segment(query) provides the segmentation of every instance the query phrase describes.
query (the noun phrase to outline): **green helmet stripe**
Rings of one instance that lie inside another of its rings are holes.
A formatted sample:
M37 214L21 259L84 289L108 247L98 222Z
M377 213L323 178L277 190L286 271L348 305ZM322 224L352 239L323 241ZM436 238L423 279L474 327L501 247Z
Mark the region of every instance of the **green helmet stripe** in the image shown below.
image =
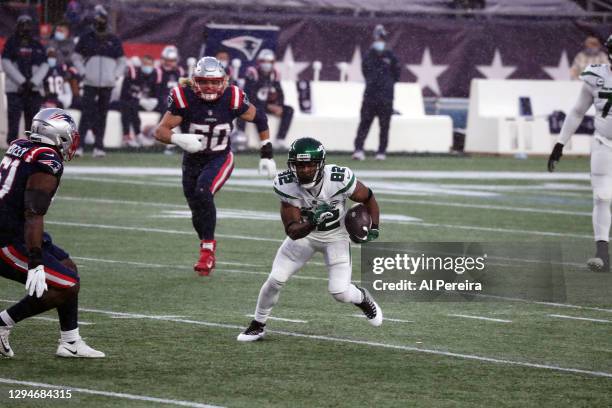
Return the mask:
M351 187L354 183L356 178L354 174L353 173L352 177L347 185L343 188L337 192L332 196L335 196L343 193L346 191L351 188Z

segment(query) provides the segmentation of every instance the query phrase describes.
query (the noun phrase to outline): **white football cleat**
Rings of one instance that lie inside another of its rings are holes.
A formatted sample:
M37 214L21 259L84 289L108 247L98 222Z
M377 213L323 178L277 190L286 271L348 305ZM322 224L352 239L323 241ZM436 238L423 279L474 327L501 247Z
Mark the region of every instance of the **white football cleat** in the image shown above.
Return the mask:
M255 320L252 320L248 328L243 332L238 335L237 340L241 342L251 342L256 341L262 339L265 335L265 324L259 322Z
M11 348L9 343L9 339L10 329L4 326L3 326L1 327L0 328L0 355L9 358L14 356L14 353Z
M382 153L377 153L375 157L375 160L382 161L386 160L386 154Z
M357 150L352 154L352 158L353 160L364 161L365 159L365 153L361 150Z
M68 342L64 342L60 340L56 355L60 357L73 358L104 358L105 354L92 348L85 343L81 338L72 344Z
M370 324L377 327L381 325L383 321L383 315L382 310L374 300L370 294L366 289L358 287L358 288L363 294L363 302L355 305L360 308L368 320Z
M93 149L92 157L97 158L102 158L106 156L106 152L102 149L96 148Z

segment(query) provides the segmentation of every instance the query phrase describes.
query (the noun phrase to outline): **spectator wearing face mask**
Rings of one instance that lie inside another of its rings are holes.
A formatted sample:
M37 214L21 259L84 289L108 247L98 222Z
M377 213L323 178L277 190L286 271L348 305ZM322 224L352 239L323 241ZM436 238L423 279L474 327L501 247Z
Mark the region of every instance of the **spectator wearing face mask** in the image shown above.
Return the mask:
M276 137L275 143L281 149L286 148L285 139L291 124L294 111L292 107L284 104L284 94L281 86L279 72L274 68L275 59L275 55L273 51L269 49L262 49L258 55L256 67L248 67L246 74L244 89L251 103L255 105L257 109L280 118L280 122ZM238 125L243 126L239 129L244 132L244 121Z
M376 156L376 160L385 160L391 117L393 113L394 86L400 76L400 66L396 56L387 46L386 39L388 34L382 25L377 25L374 31L374 40L371 47L362 62L362 71L366 83L361 110L361 118L354 143L355 149L352 157L356 160L365 160L365 154L363 150L366 138L374 118L378 117L380 128L380 137L379 146Z
M155 67L153 58L149 55L145 55L141 60L141 66L137 67L131 64L127 68L123 81L120 98L120 106L124 145L125 144L130 147L151 146L154 141L147 138L141 133L141 122L139 116L139 110L152 111L156 109L159 103L159 95L161 91L162 77L162 73L161 69Z
M5 90L7 95L8 119L8 129L7 140L9 144L17 138L19 131L20 120L23 112L25 121L25 128L30 129L33 117L39 111L42 101L42 82L48 70L46 53L41 43L33 38L34 25L32 18L28 15L20 15L17 20L15 31L6 41L1 57L2 67L5 74Z
M588 36L584 43L584 49L577 54L570 69L570 75L573 80L579 79L579 76L589 64L607 64L609 63L607 54L603 51L600 40L594 36Z
M78 73L71 60L75 47L76 42L71 33L69 23L64 20L56 25L47 49L54 49L58 67L60 67L66 71L65 79L70 86L70 92L72 96L71 105L63 107L66 108L71 107L75 108L80 106L79 102L80 96L79 82Z
M81 36L76 45L72 60L78 72L83 78L82 115L79 125L79 133L84 136L90 128L96 137L93 151L93 157L105 157L103 142L107 116L112 89L125 70L126 60L120 39L108 31L108 14L102 5L96 5L92 30ZM77 154L82 156L83 152L80 147Z
M66 64L59 64L58 53L53 47L47 47L47 62L49 69L43 82L44 94L44 98L42 106L46 108L60 108L62 109L71 105L72 93L69 83L70 77L70 72Z

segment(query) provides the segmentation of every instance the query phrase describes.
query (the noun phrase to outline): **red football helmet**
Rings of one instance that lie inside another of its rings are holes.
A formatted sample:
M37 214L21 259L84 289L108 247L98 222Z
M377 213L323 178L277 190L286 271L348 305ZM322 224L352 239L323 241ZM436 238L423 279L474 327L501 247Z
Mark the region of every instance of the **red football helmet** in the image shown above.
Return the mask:
M227 86L227 75L225 70L216 58L212 57L204 57L198 61L194 70L192 79L195 90L205 101L213 101L221 97Z

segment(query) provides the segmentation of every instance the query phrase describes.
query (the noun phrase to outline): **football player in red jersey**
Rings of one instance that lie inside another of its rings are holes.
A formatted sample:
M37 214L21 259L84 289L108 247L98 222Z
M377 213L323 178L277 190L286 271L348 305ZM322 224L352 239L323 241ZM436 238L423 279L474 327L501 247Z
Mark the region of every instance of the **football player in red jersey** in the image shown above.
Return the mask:
M56 108L42 109L33 118L31 131L27 133L28 140L18 139L9 146L0 165L0 276L25 284L27 295L21 300L0 313L0 355L12 357L13 353L8 340L11 329L20 321L52 309L57 309L60 325L60 341L56 354L61 357L103 358L105 354L88 346L80 337L77 318L78 308L79 277L76 266L64 250L53 244L50 235L44 232L44 217L57 190L63 171L64 161L72 158L79 144L79 135L74 120L66 111Z
M250 103L245 93L236 86L228 86L227 73L215 57L203 57L197 64L192 78L183 86L176 86L170 93L168 100L168 108L155 132L157 140L167 144L172 143L184 149L182 185L184 193L192 213L192 223L200 239L200 257L193 270L204 276L209 275L215 266L216 241L214 237L216 222L216 210L214 202L214 196L230 176L234 166L234 158L230 148L230 136L233 121L237 117L256 124L261 142L259 171L271 178L276 175L276 165L273 159L272 145L270 140L266 115ZM173 133L174 128L180 128L182 133Z

